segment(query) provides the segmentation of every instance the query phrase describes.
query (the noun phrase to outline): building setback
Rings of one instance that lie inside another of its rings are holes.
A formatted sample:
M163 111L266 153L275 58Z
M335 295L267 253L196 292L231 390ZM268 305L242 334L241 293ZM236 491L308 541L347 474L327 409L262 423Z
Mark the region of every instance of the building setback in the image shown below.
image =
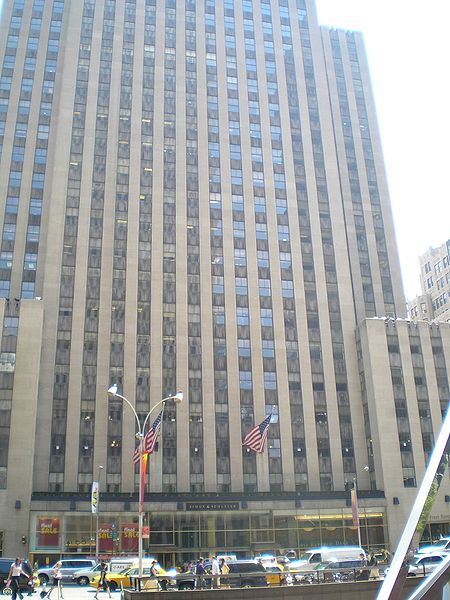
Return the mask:
M405 305L379 135L362 38L358 33L319 28L313 0L4 0L0 34L0 224L2 233L0 259L0 538L5 556L29 552L38 559L95 551L95 526L90 505L91 482L100 476L100 553L135 553L138 474L132 463L136 425L130 409L105 391L114 382L143 418L158 401L181 388L186 399L179 407L167 402L157 451L151 456L145 508L150 530L149 551L167 565L208 552L233 551L240 555L358 542L358 533L351 515L349 488L358 483L362 543L368 547L392 547L402 530L448 402L449 329L403 321ZM245 434L272 413L266 449L260 456L241 446ZM425 535L447 533L449 521L447 478Z

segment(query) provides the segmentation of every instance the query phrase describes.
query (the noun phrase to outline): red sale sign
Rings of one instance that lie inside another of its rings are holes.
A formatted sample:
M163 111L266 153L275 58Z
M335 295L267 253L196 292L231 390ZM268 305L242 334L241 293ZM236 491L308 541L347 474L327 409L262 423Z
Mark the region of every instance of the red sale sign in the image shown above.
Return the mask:
M103 524L99 525L98 534L98 542L99 552L113 552L113 533L112 524Z
M121 526L121 552L138 552L139 529L137 523L123 523Z
M60 531L60 518L42 517L38 519L38 547L43 548L50 548L59 547Z

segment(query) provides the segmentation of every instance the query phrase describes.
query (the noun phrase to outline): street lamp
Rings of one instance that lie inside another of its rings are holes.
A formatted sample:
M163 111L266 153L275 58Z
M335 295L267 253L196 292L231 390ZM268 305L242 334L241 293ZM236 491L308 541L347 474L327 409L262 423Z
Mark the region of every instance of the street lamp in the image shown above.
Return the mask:
M142 458L146 425L150 416L157 407L164 405L167 400L173 400L177 405L183 401L183 392L179 391L175 394L164 398L154 405L147 414L145 418L142 427L141 425L139 417L134 407L127 398L118 393L118 388L117 384L113 384L108 390L108 394L125 402L131 409L135 417L137 428L136 437L139 441L140 457L139 466L139 506L138 537L138 564L139 578L141 578L143 574L142 565L142 540L143 518L144 514L142 498L142 487L143 463Z
M358 543L359 547L362 547L361 540L361 533L359 513L358 496L358 488L357 475L353 478L352 501L352 511L354 522L354 526L355 524L357 528L358 538ZM369 466L365 465L361 470L361 471L369 472Z
M101 465L98 465L98 471L97 482L98 486L97 495L96 518L96 540L95 555L97 560L99 560L99 517L100 495L100 479L101 471L105 468Z

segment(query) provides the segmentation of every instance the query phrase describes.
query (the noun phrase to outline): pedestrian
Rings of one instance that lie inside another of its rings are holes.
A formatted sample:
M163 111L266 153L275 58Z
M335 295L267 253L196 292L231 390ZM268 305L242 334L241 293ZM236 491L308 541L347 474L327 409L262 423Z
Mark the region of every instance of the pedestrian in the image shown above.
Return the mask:
M183 572L188 573L193 573L193 566L191 561L187 561L184 568Z
M97 590L93 598L97 600L99 591L102 589L107 592L108 590L109 598L111 598L111 594L109 585L106 577L107 573L107 565L105 561L101 561L100 572L100 576L97 587Z
M230 569L224 557L222 557L219 561L219 566L221 575L225 577L222 578L221 586L228 587L228 579L227 575L230 573Z
M159 564L157 560L153 560L150 569L150 574L151 578L157 579L157 583L158 587L159 588L163 591L166 591L167 587L167 581L164 579L159 579L158 576L161 572L161 570Z
M359 557L360 561L360 566L361 568L358 574L357 579L360 580L365 580L369 579L369 575L370 571L367 567L367 561L366 557L364 553L360 553Z
M220 571L222 575L227 575L230 571L230 569L227 563L226 562L225 558L221 558L219 562Z
M28 575L24 572L22 564L22 559L16 558L14 562L11 564L8 576L10 583L12 595L12 600L16 600L18 594L21 600L24 598L20 590L20 577L22 574L28 577Z
M196 564L195 570L196 580L195 585L196 583L196 588L200 589L204 587L205 583L205 577L204 577L206 572L204 564L204 560L201 556Z
M369 575L369 579L378 579L379 577L379 570L377 566L378 564L377 558L376 558L374 553L370 552L368 555L367 564L370 569Z
M211 572L212 576L211 583L211 587L216 589L219 587L220 583L220 577L219 577L221 573L219 563L216 556L211 557Z
M382 561L380 562L387 563L390 561L390 554L388 550L384 548L382 548L380 552L381 552L382 556Z
M64 599L62 593L63 587L61 581L62 575L60 571L61 566L63 562L59 561L54 565L53 572L53 580L50 589L46 595L46 598L50 598L51 594L56 587L58 590L58 598Z
M159 573L159 569L157 560L153 560L150 569L150 576L153 578L157 578L157 576Z

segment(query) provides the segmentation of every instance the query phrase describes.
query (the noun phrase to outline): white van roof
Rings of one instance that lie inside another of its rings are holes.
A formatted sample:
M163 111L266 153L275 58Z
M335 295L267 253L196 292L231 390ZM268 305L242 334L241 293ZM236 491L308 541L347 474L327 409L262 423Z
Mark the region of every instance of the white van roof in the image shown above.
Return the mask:
M322 546L324 547L311 548L306 551L309 552L314 552L329 551L340 550L338 551L345 550L358 550L362 552L364 552L364 551L361 547L357 546Z

